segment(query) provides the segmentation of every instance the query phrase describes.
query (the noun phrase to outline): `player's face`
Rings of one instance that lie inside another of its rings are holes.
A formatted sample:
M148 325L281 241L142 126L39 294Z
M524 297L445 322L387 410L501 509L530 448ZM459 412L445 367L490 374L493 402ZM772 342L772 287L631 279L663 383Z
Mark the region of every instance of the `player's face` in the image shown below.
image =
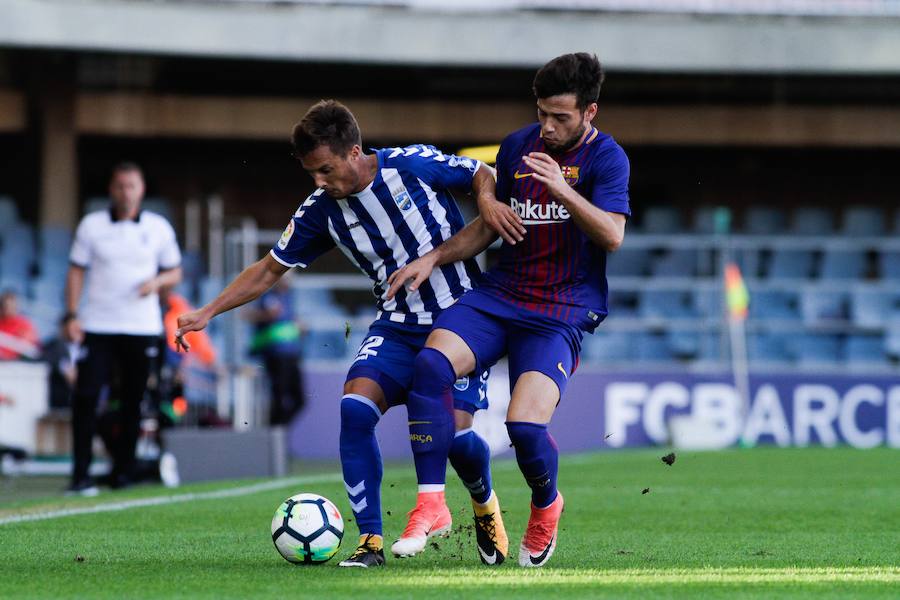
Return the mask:
M551 152L560 153L567 151L578 144L596 113L597 109L596 103L591 103L584 112L578 108L576 94L562 94L537 100L538 116L541 127L541 136L545 145Z
M334 198L343 198L359 190L360 177L358 167L362 154L360 146L354 146L346 156L337 155L326 145L322 145L300 158L301 165L312 177L317 188L321 188L330 196Z
M130 215L138 210L145 191L145 185L141 174L137 171L118 171L114 173L110 185L109 192L117 212L121 215Z

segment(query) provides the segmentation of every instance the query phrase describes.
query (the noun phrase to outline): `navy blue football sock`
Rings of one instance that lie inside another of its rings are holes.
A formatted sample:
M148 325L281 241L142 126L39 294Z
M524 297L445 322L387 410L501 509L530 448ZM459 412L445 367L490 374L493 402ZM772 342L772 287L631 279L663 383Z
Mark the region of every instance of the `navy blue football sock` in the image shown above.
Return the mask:
M475 502L483 504L490 498L492 487L490 467L490 450L488 444L474 430L470 428L456 432L455 436L451 445L449 457L450 462Z
M532 490L532 503L540 509L550 505L557 497L558 447L549 432L546 424L542 424L523 422L506 422L509 436L515 448L517 461L527 483Z
M442 491L446 478L446 466L450 447L454 433L453 402L452 387L456 379L455 372L449 360L439 351L426 347L417 356L414 362L414 375L413 388L408 397L407 405L411 445L420 491Z
M382 482L383 468L379 447L375 435L375 427L381 417L381 412L375 403L361 395L347 394L342 398L341 408L340 454L344 481L351 507L356 517L357 525L361 534L369 533L382 535L382 525L380 487Z

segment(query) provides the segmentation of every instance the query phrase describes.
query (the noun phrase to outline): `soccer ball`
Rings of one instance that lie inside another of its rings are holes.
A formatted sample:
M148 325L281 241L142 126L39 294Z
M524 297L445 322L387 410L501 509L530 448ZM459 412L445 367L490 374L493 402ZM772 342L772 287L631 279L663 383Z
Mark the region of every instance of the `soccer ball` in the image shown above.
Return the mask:
M287 561L297 564L315 564L327 562L338 550L343 537L344 525L342 517L336 506L329 500L319 495L308 493L301 493L288 498L276 510L271 526L272 538L276 548Z

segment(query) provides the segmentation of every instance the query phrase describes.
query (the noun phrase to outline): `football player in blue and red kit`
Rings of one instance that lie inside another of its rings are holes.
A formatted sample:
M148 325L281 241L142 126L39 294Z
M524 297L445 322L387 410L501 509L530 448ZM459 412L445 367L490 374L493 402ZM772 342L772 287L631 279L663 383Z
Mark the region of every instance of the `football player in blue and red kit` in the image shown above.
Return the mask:
M544 566L554 552L564 499L557 489L558 449L547 427L568 381L576 367L584 333L591 333L607 314L606 256L622 244L629 207L629 164L623 149L609 136L592 127L604 71L596 56L582 53L559 56L540 69L534 80L539 122L512 133L503 141L498 152L496 201L478 203L482 215L451 239L392 275L389 293L416 289L438 265L479 254L502 232L504 239L498 264L485 274L483 283L437 317L433 331L415 361L411 401L451 406L453 383L459 375L488 368L503 356L508 356L511 397L506 424L520 469L532 491L531 515L520 547L519 564L526 567ZM405 534L393 545L394 552L408 553L409 541L420 537L412 523L430 521L423 512L432 505L420 497ZM431 434L428 424L410 423L412 441ZM521 236L509 219L509 206L517 213L526 232Z

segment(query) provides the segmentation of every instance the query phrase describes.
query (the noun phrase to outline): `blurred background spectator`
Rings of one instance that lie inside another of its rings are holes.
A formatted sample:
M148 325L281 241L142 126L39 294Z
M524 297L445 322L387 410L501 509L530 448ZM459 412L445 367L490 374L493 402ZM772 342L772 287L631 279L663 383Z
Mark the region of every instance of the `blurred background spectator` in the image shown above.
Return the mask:
M0 360L13 360L21 358L38 358L40 350L37 332L30 319L19 313L18 298L17 294L10 289L0 293Z
M77 362L81 353L84 334L77 319L69 313L60 319L58 335L44 344L42 359L47 362L50 371L49 380L49 404L51 409L71 408L71 396L74 390L77 379Z
M291 278L288 274L283 277L250 308L245 311L245 317L254 324L254 331L249 351L263 359L270 386L270 423L274 425L285 425L303 408L305 401L301 368L301 332L291 287Z

